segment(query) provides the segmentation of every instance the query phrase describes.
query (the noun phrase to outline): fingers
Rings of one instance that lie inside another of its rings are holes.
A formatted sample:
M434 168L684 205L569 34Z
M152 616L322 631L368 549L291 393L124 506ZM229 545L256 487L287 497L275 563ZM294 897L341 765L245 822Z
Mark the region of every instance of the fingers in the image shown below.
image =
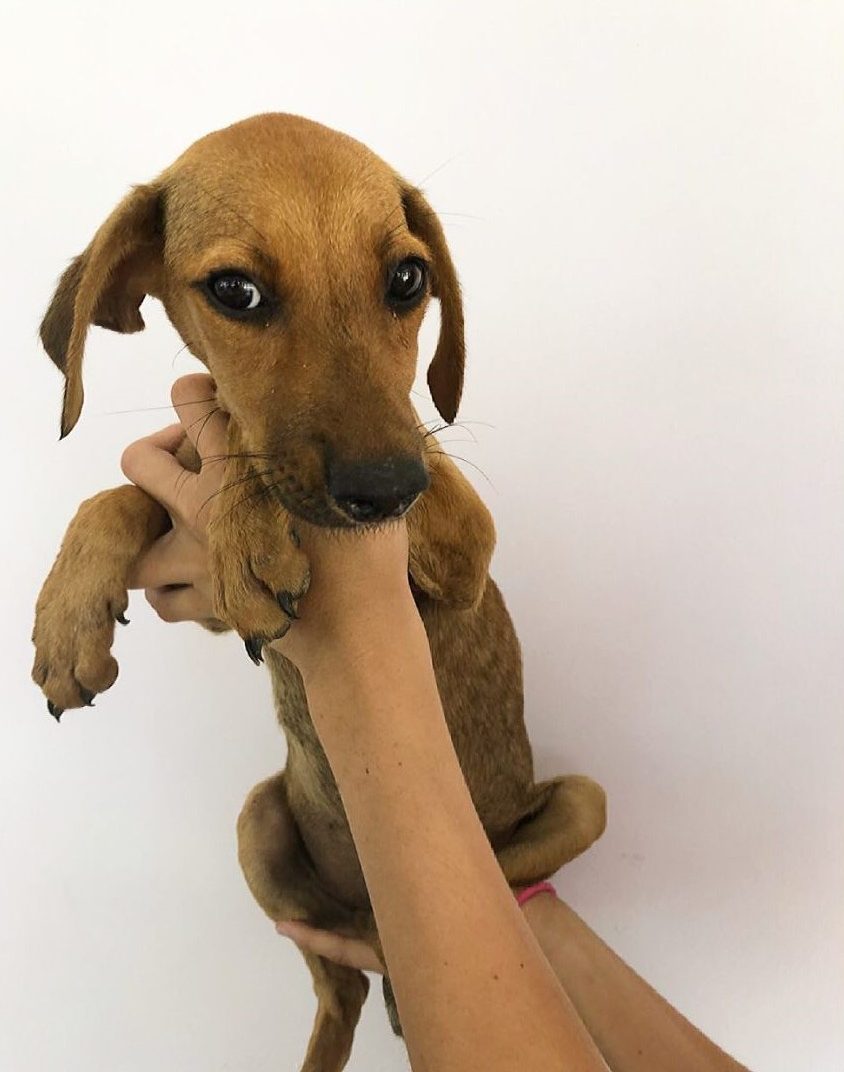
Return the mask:
M171 398L184 431L192 441L202 461L219 458L227 452L227 417L216 397L214 380L206 374L193 374L177 379L171 391Z
M124 450L121 459L121 468L126 477L163 505L172 514L182 514L179 505L180 494L188 473L179 463L168 448L175 439L175 433L169 428L133 443ZM179 431L179 439L183 434L180 426L174 426Z
M130 571L128 589L156 589L176 585L194 584L204 578L207 569L206 554L200 544L180 525L158 538Z
M152 434L146 438L157 447L175 455L184 440L185 436L184 429L180 423L175 423L164 428Z
M292 939L297 946L304 951L314 953L343 966L374 972L383 973L384 968L374 950L365 942L359 939L345 937L332 932L318 929L298 921L284 921L276 924L276 932Z
M204 621L214 617L210 601L193 585L176 588L153 588L145 590L146 600L164 622Z

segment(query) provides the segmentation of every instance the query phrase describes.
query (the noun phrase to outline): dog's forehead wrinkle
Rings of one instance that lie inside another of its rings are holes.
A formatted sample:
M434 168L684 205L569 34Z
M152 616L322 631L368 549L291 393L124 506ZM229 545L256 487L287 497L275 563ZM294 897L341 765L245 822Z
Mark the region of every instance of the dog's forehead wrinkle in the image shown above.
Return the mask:
M296 283L295 274L311 287L326 283L348 294L360 290L360 279L398 252L406 226L403 217L386 234L382 221L395 218L396 190L379 190L377 198L363 187L343 187L342 182L316 191L303 183L288 191L277 183L266 182L260 194L239 197L236 174L217 184L217 193L208 193L207 182L197 183L193 174L188 172L172 185L168 195L167 258L172 262L180 256L208 256L216 244L223 249L231 242L241 247L248 260L257 260L280 266L280 274L288 285ZM356 277L359 283L349 286Z

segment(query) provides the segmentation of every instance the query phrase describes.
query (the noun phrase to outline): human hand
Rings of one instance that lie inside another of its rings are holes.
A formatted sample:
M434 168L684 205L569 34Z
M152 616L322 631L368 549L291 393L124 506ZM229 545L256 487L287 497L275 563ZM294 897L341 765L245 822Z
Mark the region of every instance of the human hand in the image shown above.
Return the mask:
M374 948L362 939L346 937L331 931L319 929L299 921L283 921L276 924L276 929L279 934L292 940L301 951L321 956L339 965L382 974L385 968Z
M172 528L157 540L137 564L130 579L130 588L145 590L146 599L165 622L214 620L211 581L208 566L207 530L213 497L222 485L226 449L227 417L216 403L213 380L204 373L182 377L173 385L171 397L180 422L131 444L123 453L121 467L126 476L164 506L171 518ZM195 473L184 468L175 455L186 438L192 442L201 460L201 469Z
M277 933L292 940L301 951L321 956L339 965L382 974L385 968L376 950L364 940L345 936L333 931L321 929L300 921L280 921L275 924ZM525 917L540 944L556 931L563 931L559 913L556 907L561 903L555 894L550 897L546 895L533 897L522 907ZM547 886L547 892L553 894L553 890Z
M213 498L222 486L227 448L227 415L218 407L212 377L197 373L177 380L170 394L181 422L134 443L124 451L121 463L125 475L163 505L171 516L172 528L157 540L136 566L129 587L144 589L147 600L165 622L214 620L207 532L213 513ZM366 623L384 619L386 608L414 611L407 575L408 545L404 520L377 529L344 531L327 530L296 522L300 537L311 564L311 586L299 607L300 618L286 636L272 644L304 671L330 656L336 648L359 642L371 634ZM175 455L186 437L193 443L202 464L198 473L185 469Z

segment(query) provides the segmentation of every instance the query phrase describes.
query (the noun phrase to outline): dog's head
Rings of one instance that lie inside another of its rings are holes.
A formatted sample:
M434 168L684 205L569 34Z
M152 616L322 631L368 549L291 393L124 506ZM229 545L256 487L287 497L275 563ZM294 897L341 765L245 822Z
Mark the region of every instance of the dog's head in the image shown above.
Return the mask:
M403 513L428 483L422 439L409 398L416 367L418 330L431 295L440 300L441 330L427 379L435 405L446 422L454 421L461 394L464 358L463 317L458 282L439 221L421 194L360 143L305 119L273 113L248 120L200 139L154 182L132 189L62 276L40 329L44 347L66 378L61 430L64 437L76 424L83 404L81 370L86 334L91 323L127 334L144 328L139 308L147 294L159 298L182 338L214 377L220 402L236 422L244 444L290 511L316 524L336 526L376 521Z

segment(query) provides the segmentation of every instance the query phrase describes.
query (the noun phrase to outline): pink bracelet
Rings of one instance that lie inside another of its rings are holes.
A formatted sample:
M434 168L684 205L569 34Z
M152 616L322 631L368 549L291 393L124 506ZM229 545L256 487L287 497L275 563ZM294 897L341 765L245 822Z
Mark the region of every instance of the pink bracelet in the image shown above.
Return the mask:
M543 881L521 889L516 895L517 904L521 907L536 895L543 893L549 893L556 897L556 891L549 881Z

